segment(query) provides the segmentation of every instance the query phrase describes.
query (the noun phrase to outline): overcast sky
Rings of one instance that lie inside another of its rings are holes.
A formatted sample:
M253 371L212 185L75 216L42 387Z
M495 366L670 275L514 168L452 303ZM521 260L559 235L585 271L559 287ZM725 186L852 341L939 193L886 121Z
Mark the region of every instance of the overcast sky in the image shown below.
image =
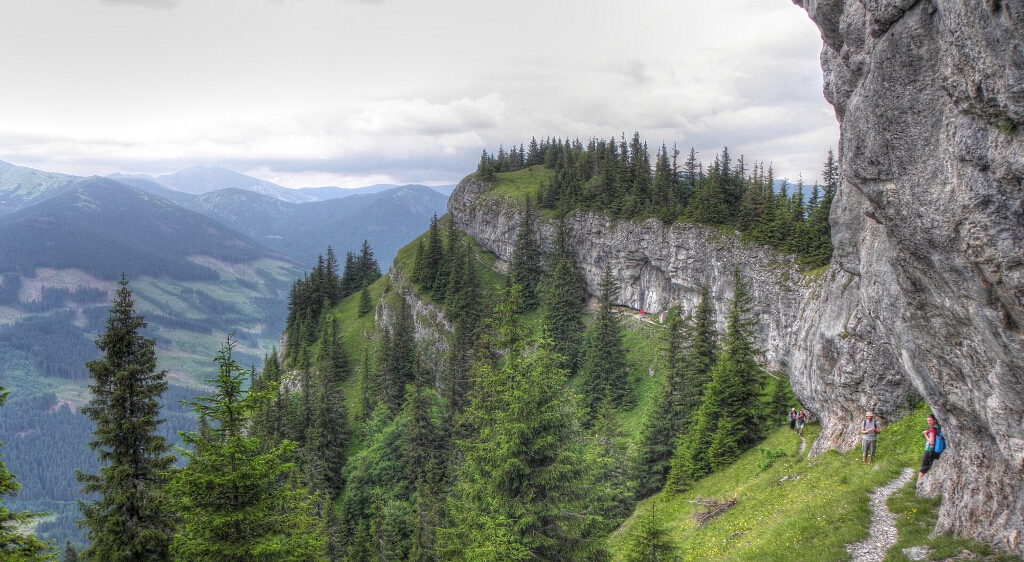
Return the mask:
M220 165L291 187L334 185L352 187L374 183L454 183L474 169L481 150L528 142L531 136L606 137L639 131L652 147L676 142L682 151L694 146L706 162L726 144L733 155L773 162L777 177L816 179L828 149L838 144L838 124L821 94L820 35L805 13L789 0L521 0L515 3L451 0L0 0L0 161L73 174L168 173L192 165Z

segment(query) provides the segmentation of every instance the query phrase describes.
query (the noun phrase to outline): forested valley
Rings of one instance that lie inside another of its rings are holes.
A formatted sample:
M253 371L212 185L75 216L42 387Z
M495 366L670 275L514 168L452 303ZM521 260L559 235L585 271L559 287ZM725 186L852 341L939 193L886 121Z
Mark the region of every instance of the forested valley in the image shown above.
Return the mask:
M542 142L482 156L476 179L486 182L535 167L547 170L551 179L526 199L507 271L445 217L432 219L428 231L401 250L384 277L368 243L340 263L332 250L291 287L282 343L264 358L260 370L240 362L231 337L216 358L218 375L207 382L208 394L194 399L142 367L138 399L149 406L145 442L155 445L138 469L163 492L146 498L149 530L130 537L110 534L127 513L115 453L126 447L115 430L117 391L101 358L90 363L94 391L87 409L97 425L94 434L68 435L68 450L84 450L83 457L62 459L53 469L72 491L75 467L87 492L81 515L62 512L56 522L39 524L40 535L79 516L90 541L70 546L77 556L99 561L118 548L153 548L152 560L611 560L608 538L644 498L663 490L683 492L757 445L795 403L784 374L765 372L753 336L757 323L749 284L737 268L727 310L716 310L708 288L694 311L668 310L664 324L640 320L617 305L620 288L607 268L597 294L588 295L573 248L570 215L581 210L628 220L693 221L741 231L745 239L797 255L806 269L824 266L831 252L827 218L837 179L831 152L824 167L825 186L814 186L807 201L801 184L776 191L770 167L733 163L726 149L705 170L693 151L681 168L664 144L652 163L637 134L632 141ZM155 345L132 310L125 282L116 303L101 339L120 337L134 342L143 364ZM640 561L652 541L671 555L673 547L661 528L636 525L617 556ZM45 404L8 403L4 437L28 430L19 412L50 411L49 424L71 409L48 398ZM19 449L7 446L8 467L22 485L20 500L30 500L35 482L11 461ZM539 220L558 221L555 239L540 240ZM185 449L169 447L180 430ZM199 426L186 427L191 411Z

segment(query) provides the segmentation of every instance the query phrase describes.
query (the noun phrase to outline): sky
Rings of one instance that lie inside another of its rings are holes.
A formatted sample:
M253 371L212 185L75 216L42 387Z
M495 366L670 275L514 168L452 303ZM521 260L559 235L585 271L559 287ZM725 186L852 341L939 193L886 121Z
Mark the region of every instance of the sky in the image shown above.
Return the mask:
M726 145L733 156L772 164L778 177L817 179L828 149L838 146L839 130L832 108L823 100L819 33L804 11L788 0L520 0L516 3L449 0L0 0L0 161L75 175L122 173L165 174L195 165L222 166L290 187L334 185L352 187L377 183L452 184L474 170L482 151L528 143L531 137L606 138L639 132L653 151L664 142L686 152L693 146L706 163Z

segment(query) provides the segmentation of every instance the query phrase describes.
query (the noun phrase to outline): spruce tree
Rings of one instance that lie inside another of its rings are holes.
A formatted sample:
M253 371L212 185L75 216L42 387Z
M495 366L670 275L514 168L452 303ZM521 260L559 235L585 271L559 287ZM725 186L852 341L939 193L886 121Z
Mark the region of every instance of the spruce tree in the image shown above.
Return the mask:
M77 550L70 540L66 540L64 554L63 562L78 562L79 560Z
M572 394L565 391L566 371L557 368L545 343L534 354L524 354L526 344L514 318L519 290L514 286L497 310L497 341L507 349L502 366L493 366L483 360L474 367L475 388L471 394L471 404L463 416L465 424L475 429L471 437L458 442L463 458L447 508L453 524L440 531L439 553L444 560L597 560L605 553L598 537L603 525L594 508L584 455L579 411Z
M669 311L669 321L664 338L664 383L655 398L654 406L647 414L641 435L641 441L638 448L637 471L637 492L640 499L647 497L663 488L668 474L669 464L680 430L681 418L687 415L682 406L685 389L681 387L683 379L681 374L686 343L684 328L686 321L681 317L678 309L674 308Z
M473 350L478 336L482 303L482 297L476 270L475 260L472 252L466 252L462 271L464 276L459 294L454 296L450 310L458 314L452 314L455 324L454 329L449 338L449 354L440 378L439 392L444 399L445 413L444 426L449 431L454 430L457 415L461 413L467 405L466 394L469 389L468 375L473 362Z
M683 490L696 480L715 470L720 470L733 462L741 452L751 447L763 438L765 414L762 398L764 387L764 371L755 361L759 351L753 342L757 319L752 314L753 298L737 267L734 273L734 293L730 305L726 333L722 343L722 350L712 371L711 379L706 388L692 428L681 440L672 464L667 488L671 491Z
M716 323L716 311L708 288L706 284L702 288L701 298L694 312L692 323L686 324L686 351L679 369L677 390L681 398L672 417L679 425L675 430L677 434L685 433L701 403L707 386L711 379L711 372L718 359L719 351Z
M567 222L563 219L559 221L552 259L552 269L544 307L544 328L547 335L552 341L552 351L561 357L558 366L574 374L577 370L584 332L583 315L585 304L585 288L582 273L576 263L575 254L569 246L569 228Z
M619 295L619 287L612 274L610 266L606 266L599 285L599 296L598 309L589 340L583 372L582 388L584 403L590 410L591 415L596 414L597 407L607 396L611 401L612 405L617 408L630 403L629 371L627 366L619 316L614 309L615 300Z
M43 514L36 514L25 511L13 513L3 504L3 496L14 496L20 488L13 475L8 472L2 460L0 460L0 559L15 562L53 561L55 557L52 543L44 543L32 535L24 533L21 528L30 524ZM0 408L5 402L9 392L4 387L0 386Z
M382 340L382 358L379 378L377 383L379 398L393 415L399 411L405 399L406 385L412 383L414 379L416 358L415 329L411 309L405 299L399 299L399 309L392 314L392 329L385 328Z
M789 377L783 372L779 371L775 371L771 373L773 379L768 407L767 417L770 423L779 424L785 423L788 419L788 414L791 408L796 406L796 400L791 387Z
M623 561L628 562L678 562L681 558L678 547L672 538L658 510L658 502L654 501L642 515L637 516L635 523L628 533L623 552Z
M307 433L306 443L307 461L320 470L308 484L311 492L320 492L324 499L328 501L340 495L344 484L342 472L346 459L345 451L349 442L348 416L344 390L340 385L348 377L347 356L338 339L336 321L332 318L331 329L324 337L316 373L313 378L310 423Z
M439 269L444 256L444 249L439 230L438 221L436 213L431 219L428 231L428 237L421 268L416 274L421 283L422 289L428 293L432 293Z
M98 494L98 499L79 503L91 545L83 554L86 559L110 561L153 561L170 560L169 549L175 529L175 520L167 505L166 485L169 471L175 460L164 437L156 433L161 423L159 397L166 390L165 371L156 371L155 340L146 338L140 333L146 326L143 317L136 315L128 281L122 276L107 322L105 331L95 343L104 356L86 364L92 376L91 392L92 400L81 410L95 424L94 437L88 444L98 455L100 466L99 474L78 473L78 480L83 483L82 494Z
M517 233L509 268L508 284L516 284L521 287L522 301L522 311L527 312L533 310L539 303L538 287L542 279L543 271L541 260L541 252L537 237L536 212L528 196Z
M258 439L248 436L246 431L255 397L242 389L251 373L241 368L231 355L236 345L230 336L216 357L219 368L217 378L208 381L214 389L212 396L199 398L191 405L206 427L202 432L183 434L183 441L191 449L181 450L189 463L175 474L171 487L174 506L181 515L182 523L171 548L177 560L230 562L320 560L324 546L324 539L312 499L294 480L295 466L287 460L295 453L296 443L287 440L265 452Z
M359 316L364 316L373 310L373 305L372 303L369 285L366 281L364 281L362 287L360 295L360 299L357 311Z

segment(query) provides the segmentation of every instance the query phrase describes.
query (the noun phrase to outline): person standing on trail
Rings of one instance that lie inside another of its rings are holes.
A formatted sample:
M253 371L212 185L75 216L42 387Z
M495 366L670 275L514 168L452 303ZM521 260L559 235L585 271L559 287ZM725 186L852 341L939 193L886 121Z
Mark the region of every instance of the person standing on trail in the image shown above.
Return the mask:
M881 431L878 422L874 419L874 415L872 411L868 411L861 425L863 460L864 464L872 464L876 449L877 441L877 434Z
M933 414L929 414L927 417L928 428L921 432L925 438L925 450L923 455L919 473L919 481L930 469L934 461L938 459L944 446L944 442L939 448L939 452L935 453L936 447L936 443L944 439L941 435L941 427Z
M803 431L808 417L808 413L805 409L801 408L797 414L795 421L795 425L798 435L803 436Z
M789 415L789 423L791 430L795 431L795 427L796 419L798 414L797 413L796 408L791 408Z

